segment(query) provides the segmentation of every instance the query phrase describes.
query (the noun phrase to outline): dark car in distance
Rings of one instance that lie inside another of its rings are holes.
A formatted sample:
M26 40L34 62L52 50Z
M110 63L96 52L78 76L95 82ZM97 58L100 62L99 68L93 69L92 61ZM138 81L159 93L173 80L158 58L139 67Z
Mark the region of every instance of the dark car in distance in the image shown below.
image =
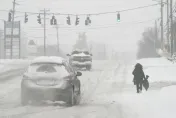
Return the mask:
M27 105L29 101L33 101L50 100L54 102L55 101L63 101L67 103L72 106L78 104L79 102L80 95L81 91L81 87L80 80L77 78L83 74L80 72L76 72L69 64L66 60L60 57L50 57L44 56L46 57L39 57L33 60L29 66L26 72L24 73L23 78L21 82L21 104L23 105Z

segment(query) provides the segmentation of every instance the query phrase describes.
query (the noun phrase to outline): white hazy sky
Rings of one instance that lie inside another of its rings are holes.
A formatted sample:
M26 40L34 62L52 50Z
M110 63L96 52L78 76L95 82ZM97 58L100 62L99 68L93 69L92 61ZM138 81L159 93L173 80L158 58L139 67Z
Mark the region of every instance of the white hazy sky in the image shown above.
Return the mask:
M110 44L118 50L120 49L125 50L123 49L133 50L137 48L136 43L141 37L141 33L143 32L146 27L154 26L154 20L160 17L160 5L152 7L131 11L121 13L121 21L119 24L116 20L116 14L109 14L103 15L91 16L92 23L91 26L84 26L84 23L86 16L80 16L80 26L68 26L66 23L66 16L56 16L61 28L59 30L59 38L61 44L74 44L77 38L77 34L80 32L87 32L88 40L98 42L102 42L108 44ZM17 12L18 11L34 12L38 12L45 8L50 10L50 12L79 14L83 13L87 14L112 11L117 11L132 8L149 5L158 3L151 0L16 0L21 5L16 5ZM15 20L21 20L22 24L22 28L23 32L28 39L32 39L36 40L38 44L43 44L43 33L42 26L37 23L37 15L28 16L29 20L28 24L24 24L24 17L20 17ZM46 16L49 18L47 22L47 44L56 44L56 29L49 25L51 16ZM0 9L8 10L12 8L12 0L0 0ZM0 12L0 19L7 19L7 12ZM71 17L72 25L76 21L74 16ZM16 16L25 16L22 14L16 13ZM1 22L0 25L1 29L3 29L3 25ZM149 21L144 23L136 23L138 22L142 22L144 21ZM69 28L62 28L64 27L71 27ZM102 28L96 28L98 27L104 27ZM106 28L110 25L111 27ZM40 37L42 38L35 38Z

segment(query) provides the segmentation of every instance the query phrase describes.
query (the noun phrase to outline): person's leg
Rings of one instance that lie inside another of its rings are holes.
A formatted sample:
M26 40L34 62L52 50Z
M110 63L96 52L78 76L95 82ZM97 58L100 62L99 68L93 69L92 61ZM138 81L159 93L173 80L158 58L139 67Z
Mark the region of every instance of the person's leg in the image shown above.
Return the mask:
M142 80L139 85L140 87L140 91L142 91Z
M137 93L141 92L140 91L139 84L137 81L136 85Z

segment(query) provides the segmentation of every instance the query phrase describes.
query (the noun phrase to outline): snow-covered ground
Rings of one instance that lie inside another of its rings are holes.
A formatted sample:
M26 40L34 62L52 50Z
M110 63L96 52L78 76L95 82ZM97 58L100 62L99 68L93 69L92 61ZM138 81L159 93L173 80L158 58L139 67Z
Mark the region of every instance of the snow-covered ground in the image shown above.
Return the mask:
M0 62L0 73L1 73L12 70L17 69L23 68L27 66L29 64L30 60L16 59L11 59L13 60L9 59L1 59Z
M162 58L151 58L138 60L137 62L141 63L144 67L145 74L149 75L150 76L149 80L151 81L149 82L157 82L161 81L159 82L166 81L171 82L176 81L176 63L173 63L169 61L165 58L164 57Z
M86 71L83 72L83 76L80 78L82 85L82 97L80 105L71 107L67 107L63 104L55 105L51 104L37 105L36 106L30 105L24 107L20 105L20 82L21 78L20 76L8 82L4 83L0 85L0 117L5 116L19 118L69 118L176 118L176 111L175 113L176 105L176 97L175 93L176 89L174 78L176 75L174 71L176 68L176 66L172 64L166 60L162 58L156 59L143 59L137 61L144 65L144 70L146 74L150 75L151 86L148 92L144 90L141 94L137 94L134 86L132 82L133 77L131 73L133 69L134 63L132 64L121 61L93 61L93 68L90 72ZM170 80L164 79L163 74L170 77ZM162 69L164 72L160 73ZM168 76L171 74L173 76Z

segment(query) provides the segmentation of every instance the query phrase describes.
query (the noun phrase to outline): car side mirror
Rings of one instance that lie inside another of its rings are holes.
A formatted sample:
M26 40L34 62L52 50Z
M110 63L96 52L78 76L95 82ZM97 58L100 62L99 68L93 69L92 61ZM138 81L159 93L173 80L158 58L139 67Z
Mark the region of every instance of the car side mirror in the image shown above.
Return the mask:
M81 72L77 72L77 76L82 76L82 73Z
M67 54L67 56L72 56L69 54Z

